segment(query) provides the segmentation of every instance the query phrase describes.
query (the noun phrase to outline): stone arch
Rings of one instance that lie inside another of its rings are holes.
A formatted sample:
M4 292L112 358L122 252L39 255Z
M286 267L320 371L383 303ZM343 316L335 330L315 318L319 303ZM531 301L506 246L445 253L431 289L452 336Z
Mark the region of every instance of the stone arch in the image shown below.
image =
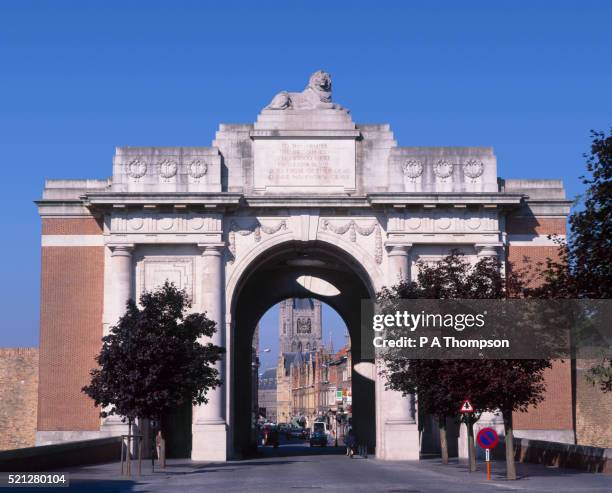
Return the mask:
M352 260L364 278L364 282L371 286L371 296L386 284L381 265L377 263L375 258L357 243L349 241L341 236L322 231L317 234L317 240L305 242L297 238L290 232L276 235L261 241L248 251L242 254L235 262L232 268L227 270L226 287L226 306L230 308L226 313L228 320L233 310L233 304L236 299L235 293L237 286L240 281L250 269L255 261L263 255L276 251L284 245L289 246L296 243L329 245L336 253L341 252Z
M355 370L355 366L364 362L361 350L360 315L360 300L372 296L375 289L365 266L339 246L320 241L307 242L283 241L270 248L262 249L258 256L252 258L249 266L242 269L242 276L234 285L229 303L228 346L228 417L232 455L241 457L252 451L255 445L255 436L251 433L250 414L250 399L243 399L251 377L246 364L254 328L261 317L271 306L287 298L314 298L326 303L336 310L346 323L351 337L353 356L353 366L352 377L355 396L353 405L354 425L365 441L373 448L376 441L375 396L375 379ZM339 288L337 294L329 296L309 291L296 280L304 274L322 279Z

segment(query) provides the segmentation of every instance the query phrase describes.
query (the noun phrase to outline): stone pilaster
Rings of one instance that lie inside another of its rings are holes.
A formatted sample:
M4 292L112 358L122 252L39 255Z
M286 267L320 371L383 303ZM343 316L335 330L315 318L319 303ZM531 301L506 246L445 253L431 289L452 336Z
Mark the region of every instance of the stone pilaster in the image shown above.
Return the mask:
M499 257L499 252L501 245L496 243L489 244L483 243L485 244L474 244L476 251L477 255L479 259L485 257Z
M418 460L419 450L419 438L418 429L415 417L414 400L414 395L404 396L399 392L384 388L384 382L380 382L382 406L380 408L383 414L382 424L384 433L383 444L376 453L379 457L388 460ZM388 242L386 246L388 254L388 264L387 279L388 285L394 285L401 281L409 281L411 277L411 263L410 250L413 244Z
M109 245L111 252L111 265L112 277L114 286L112 299L110 301L108 322L111 326L116 324L125 311L127 301L132 297L132 278L133 274L132 253L134 248L134 244L121 244L119 245Z
M224 360L220 360L216 366L223 384L216 388L209 391L207 395L208 403L204 405L194 407L192 430L193 434L192 455L192 460L223 461L227 460L227 429L225 415L225 387L226 377ZM206 312L209 319L215 321L218 328L211 338L206 338L202 343L210 342L216 345L225 346L224 287L224 243L198 244L202 251L202 260L204 273L203 298L202 309Z
M387 276L388 284L391 285L395 284L401 280L410 280L411 273L410 270L411 261L410 256L410 250L413 244L399 243L387 243L386 245L388 253L388 269Z
M116 244L114 245L109 245L111 252L110 262L111 276L110 276L113 287L111 291L112 295L108 301L108 312L107 320L110 328L116 324L125 312L128 300L133 297L132 293L133 277L133 268L132 255L134 248L134 244ZM112 415L102 419L101 432L106 435L115 435L128 433L128 425L122 421L121 416Z

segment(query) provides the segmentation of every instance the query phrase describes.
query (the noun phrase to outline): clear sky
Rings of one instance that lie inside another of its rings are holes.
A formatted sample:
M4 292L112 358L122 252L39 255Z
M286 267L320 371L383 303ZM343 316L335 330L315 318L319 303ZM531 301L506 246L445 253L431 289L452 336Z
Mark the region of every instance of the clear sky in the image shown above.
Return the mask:
M0 346L38 345L39 299L40 223L33 201L40 196L45 178L107 178L115 145L209 145L220 122L253 122L259 110L280 90L302 90L310 73L322 67L334 76L334 99L351 109L356 122L390 123L400 145L494 145L502 177L563 178L570 198L582 191L578 177L584 170L582 155L589 147L589 129L606 129L612 122L612 66L610 62L612 1L391 1L217 1L51 1L3 0L0 4L0 124L2 195L0 258Z

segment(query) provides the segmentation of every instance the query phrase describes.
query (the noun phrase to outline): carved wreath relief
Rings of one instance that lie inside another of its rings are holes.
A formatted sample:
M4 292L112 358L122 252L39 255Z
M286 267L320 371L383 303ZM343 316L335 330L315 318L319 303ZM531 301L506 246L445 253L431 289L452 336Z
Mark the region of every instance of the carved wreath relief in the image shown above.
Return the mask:
M463 166L464 174L474 182L476 181L476 179L482 175L484 170L484 164L480 161L473 159L469 159Z
M433 169L436 176L441 179L445 180L452 176L453 170L453 164L447 160L441 159L435 163Z
M208 171L208 164L197 159L192 161L189 165L188 172L191 177L196 181L203 177Z
M178 168L177 163L174 161L169 159L165 159L159 163L159 174L163 180L167 182L176 175Z
M127 165L127 174L132 178L136 180L140 179L146 174L147 170L147 164L142 160L137 158L130 161Z
M402 168L404 173L412 182L416 182L417 178L421 176L423 172L423 164L419 161L415 159L411 159L406 161L402 164Z

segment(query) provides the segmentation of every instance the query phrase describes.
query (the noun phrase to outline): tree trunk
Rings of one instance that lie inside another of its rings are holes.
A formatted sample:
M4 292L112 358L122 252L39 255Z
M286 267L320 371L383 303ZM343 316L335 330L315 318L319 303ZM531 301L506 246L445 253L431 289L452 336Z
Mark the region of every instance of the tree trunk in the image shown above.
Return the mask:
M507 480L516 480L516 468L514 458L514 447L513 426L512 411L504 410L502 413L504 421L505 441L506 458Z
M469 472L476 472L476 457L475 448L474 431L473 424L474 426L474 421L472 417L468 415L467 422L468 446L469 468Z
M131 476L131 446L132 424L132 420L130 417L128 420L128 426L127 449L126 458L127 462L126 466L127 476Z
M448 454L447 428L446 425L446 416L439 416L438 418L439 432L440 440L441 456L443 464L448 464L449 455Z

